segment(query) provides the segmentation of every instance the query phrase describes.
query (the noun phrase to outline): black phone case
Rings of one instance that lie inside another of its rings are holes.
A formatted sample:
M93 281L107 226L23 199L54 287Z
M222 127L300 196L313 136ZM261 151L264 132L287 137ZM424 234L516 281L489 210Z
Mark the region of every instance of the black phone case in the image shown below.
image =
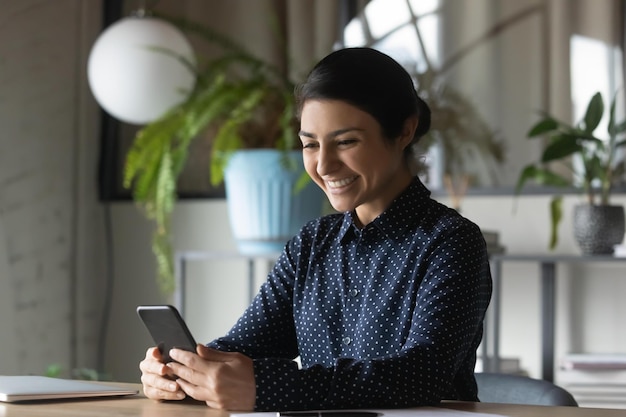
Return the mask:
M182 317L176 308L170 305L145 305L137 307L137 313L144 323L163 356L165 363L173 361L169 355L170 348L178 348L192 352L196 352L196 343L192 335Z

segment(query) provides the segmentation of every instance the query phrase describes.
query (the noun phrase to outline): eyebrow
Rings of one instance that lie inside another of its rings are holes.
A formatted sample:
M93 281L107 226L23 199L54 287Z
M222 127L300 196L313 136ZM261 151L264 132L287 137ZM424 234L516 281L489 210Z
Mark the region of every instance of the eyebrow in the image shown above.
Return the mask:
M364 129L355 127L349 127L347 128L339 129L331 132L327 135L325 136L333 138L335 137L351 131L364 131ZM312 138L316 138L315 134L300 130L298 134L300 136L302 136Z

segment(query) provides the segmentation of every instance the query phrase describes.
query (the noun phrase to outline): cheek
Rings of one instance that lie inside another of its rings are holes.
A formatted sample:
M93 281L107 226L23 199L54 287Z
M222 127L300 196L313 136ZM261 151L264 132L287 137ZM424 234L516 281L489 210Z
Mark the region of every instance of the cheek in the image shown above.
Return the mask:
M312 155L306 152L303 152L303 159L304 167L307 173L313 178L317 175L316 172L317 161L315 159Z

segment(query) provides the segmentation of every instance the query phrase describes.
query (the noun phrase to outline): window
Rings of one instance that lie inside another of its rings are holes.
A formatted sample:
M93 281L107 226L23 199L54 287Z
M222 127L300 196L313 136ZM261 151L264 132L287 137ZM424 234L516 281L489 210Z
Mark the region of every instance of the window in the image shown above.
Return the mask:
M440 5L440 0L371 0L360 15L353 19L346 27L344 31L344 43L346 47L369 46L377 49L391 56L403 65L413 73L423 73L433 66L440 65L441 50L440 41L440 16L438 12ZM443 152L440 146L429 146L425 154L421 156L421 164L423 168L420 175L422 179L430 188L439 189L443 187L442 180L444 175L443 158Z

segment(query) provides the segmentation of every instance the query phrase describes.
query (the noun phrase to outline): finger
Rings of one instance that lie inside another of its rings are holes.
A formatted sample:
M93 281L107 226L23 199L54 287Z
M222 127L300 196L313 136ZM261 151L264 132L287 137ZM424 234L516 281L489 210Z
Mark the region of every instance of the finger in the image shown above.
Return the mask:
M149 386L144 386L143 390L146 397L157 400L183 400L186 396L185 392L181 390L178 390L174 392L169 391L161 390L157 388Z
M169 370L163 363L151 357L147 357L147 358L140 362L139 367L142 373L147 373L151 374L164 375L168 374Z
M180 390L180 388L175 381L153 374L142 374L141 381L144 387L149 387L164 391L173 392Z
M196 348L197 354L204 359L211 361L226 362L232 360L233 352L225 352L210 348L200 344L198 344Z
M141 379L144 392L149 398L156 399L183 399L185 396L180 387L175 381L153 374L142 374Z
M146 352L146 359L152 359L156 360L160 362L164 362L162 353L160 351L158 347L150 347Z
M184 393L190 397L201 400L207 396L205 388L201 387L179 377L176 382Z
M179 363L175 362L171 362L165 365L167 369L167 374L171 376L177 377L173 379L175 379L179 376L180 373L184 372L184 370L185 366Z
M176 381L183 380L192 384L197 385L201 383L204 378L201 372L197 369L192 366L198 361L190 360L191 367L186 365L174 362L168 363L167 366L171 375L175 375ZM196 359L200 359L198 357L194 355Z
M146 358L151 357L158 360L161 359L162 356L158 348L156 347L151 347L147 350L146 354Z
M174 348L169 351L170 357L175 361L188 367L195 367L199 359L199 357L196 353L181 349Z

